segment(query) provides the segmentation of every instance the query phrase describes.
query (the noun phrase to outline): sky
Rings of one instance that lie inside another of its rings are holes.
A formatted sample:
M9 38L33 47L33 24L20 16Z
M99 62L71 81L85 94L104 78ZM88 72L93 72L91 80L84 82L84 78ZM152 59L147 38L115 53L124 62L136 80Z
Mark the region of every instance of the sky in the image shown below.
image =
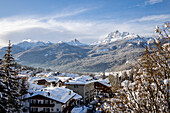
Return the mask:
M0 0L0 46L6 46L9 39L14 44L18 43L24 40L41 41L47 42L48 41L55 43L62 41L68 42L75 38L79 40L80 42L88 44L102 40L111 32L118 30L121 32L128 32L137 34L141 36L147 37L156 35L154 31L156 25L163 25L164 22L170 21L170 0Z

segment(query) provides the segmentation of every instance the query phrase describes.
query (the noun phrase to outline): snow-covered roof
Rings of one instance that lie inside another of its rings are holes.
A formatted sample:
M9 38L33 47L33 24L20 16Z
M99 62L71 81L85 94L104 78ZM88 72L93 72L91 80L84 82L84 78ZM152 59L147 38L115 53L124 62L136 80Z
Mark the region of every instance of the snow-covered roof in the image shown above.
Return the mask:
M77 94L72 98L76 100L78 99L81 99L83 97L81 95Z
M55 73L56 72L51 72L47 74L46 73L46 77L53 77Z
M30 77L28 80L28 82L32 83L33 82L37 80L40 80L42 78L38 77Z
M56 82L56 83L60 80L57 78L46 78L44 79L48 82Z
M96 81L108 87L112 87L111 86L110 82L108 78L104 79L100 79Z
M111 84L109 84L103 81L97 81L100 83L108 87L111 87Z
M46 80L48 82L56 82L56 83L61 79L57 78L49 78L41 77L43 78L35 77L33 78L31 78L31 80L32 82L42 80Z
M87 75L83 75L79 77L74 78L76 79L70 80L71 81L64 83L67 84L78 84L83 85L91 83L96 81L97 80L93 80L93 78Z
M29 87L28 92L32 92L43 89L44 88L46 87L44 85L40 85L32 83L29 83Z
M98 74L93 76L95 77L93 78L98 79L102 77L101 73L100 75Z
M62 81L63 82L67 81L68 80L72 78L70 77L60 77L56 76L58 77L54 77Z
M66 88L60 87L47 87L49 88L44 88L41 90L33 92L33 93L32 95L28 95L24 98L26 99L39 95L46 97L51 99L62 103L65 103L70 99L72 98L77 94L75 93L71 90Z

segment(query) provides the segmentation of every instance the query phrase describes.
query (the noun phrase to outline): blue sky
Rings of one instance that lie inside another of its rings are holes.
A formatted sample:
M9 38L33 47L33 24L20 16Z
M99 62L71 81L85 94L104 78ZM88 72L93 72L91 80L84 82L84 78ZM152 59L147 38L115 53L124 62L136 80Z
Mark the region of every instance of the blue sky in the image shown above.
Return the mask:
M162 25L166 21L170 20L170 0L26 0L0 0L0 46L7 45L7 41L10 39L13 43L17 43L21 41L26 39L30 39L34 41L38 40L43 41L50 41L55 43L61 40L64 41L69 41L75 38L79 39L82 43L92 43L99 40L103 40L108 33L118 30L121 32L128 32L138 34L142 36L154 36L154 29L156 25Z

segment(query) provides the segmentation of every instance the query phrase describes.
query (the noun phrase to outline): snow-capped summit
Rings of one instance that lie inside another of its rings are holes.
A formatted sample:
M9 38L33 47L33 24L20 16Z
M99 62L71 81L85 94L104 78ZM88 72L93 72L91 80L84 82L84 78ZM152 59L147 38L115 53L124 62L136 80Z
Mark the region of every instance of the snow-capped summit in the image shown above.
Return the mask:
M46 42L38 41L31 41L29 38L28 40L24 40L21 42L17 44L16 45L20 47L25 49L26 50L30 49L34 47L41 46L52 45L52 43L51 42L47 42L46 44Z
M79 40L75 39L73 40L72 40L69 42L68 43L69 45L78 46L85 46L86 44L81 43Z
M59 40L58 44L61 44L66 42L60 41Z
M117 29L115 32L113 32L109 33L107 37L101 42L103 44L112 43L112 42L124 39L126 39L129 38L127 39L131 38L135 38L139 37L139 36L135 34L131 34L127 32L120 33Z
M135 34L127 32L124 32L122 33L117 30L114 32L109 33L103 41L99 41L91 44L92 45L98 45L111 43L116 41L126 39L130 39L139 38L139 36Z

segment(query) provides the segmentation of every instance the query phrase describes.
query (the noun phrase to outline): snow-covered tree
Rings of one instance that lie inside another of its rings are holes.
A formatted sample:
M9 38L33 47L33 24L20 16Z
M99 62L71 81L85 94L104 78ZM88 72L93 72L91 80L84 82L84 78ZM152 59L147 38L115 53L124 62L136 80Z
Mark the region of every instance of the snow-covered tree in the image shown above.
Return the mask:
M2 62L3 64L2 59L0 59L0 112L6 112L7 98L7 89L4 79L6 78L6 74L5 76L3 69L2 68Z
M22 96L28 93L28 85L27 80L28 79L25 78L21 79L21 84L20 91L19 91Z
M169 95L170 87L169 83L170 79L170 42L169 44L170 38L170 23L165 23L165 24L162 28L156 27L156 33L159 33L159 37L155 39L155 44L151 46L147 46L142 57L140 58L139 62L136 66L136 68L134 74L134 81L131 81L127 80L123 82L123 88L118 90L119 92L119 96L117 96L118 101L114 103L114 110L117 111L121 111L132 112L130 111L137 112L153 112L158 113L156 112L168 113L170 109L170 97L169 99L170 93Z
M11 44L9 40L9 43L7 51L6 49L7 52L4 56L4 60L2 60L0 68L1 68L0 71L1 76L0 78L1 82L0 80L1 86L2 88L0 89L1 97L0 105L1 107L1 111L10 112L8 113L13 112L19 111L19 110L21 106L19 100L20 102L19 97L20 95L18 91L20 89L19 86L19 82L17 78L16 79L16 74L17 74L14 67L15 67L15 62L13 57L11 53Z

